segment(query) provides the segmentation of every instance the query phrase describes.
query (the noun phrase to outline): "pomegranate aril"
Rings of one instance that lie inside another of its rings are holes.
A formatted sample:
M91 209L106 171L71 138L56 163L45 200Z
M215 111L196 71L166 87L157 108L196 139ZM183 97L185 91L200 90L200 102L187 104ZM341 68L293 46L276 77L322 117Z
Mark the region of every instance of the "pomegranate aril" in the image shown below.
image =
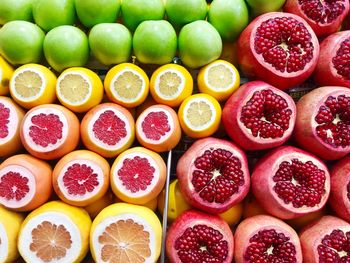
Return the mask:
M329 234L324 236L322 240L320 245L318 245L317 249L319 256L319 262L350 262L350 232L345 233L339 229L335 229Z
M330 23L339 17L343 12L345 8L344 3L347 0L326 0L322 1L318 0L299 0L299 4L301 5L301 8L307 17L308 17L316 23L318 23L325 24Z
M151 112L147 115L142 123L142 130L145 135L148 139L155 140L160 140L162 136L164 136L169 132L170 132L171 128L169 124L168 116L163 111L159 111L157 112Z
M344 41L341 44L337 52L335 57L333 57L332 62L338 74L342 76L348 80L350 80L350 62L349 64L350 58L350 38L349 38Z

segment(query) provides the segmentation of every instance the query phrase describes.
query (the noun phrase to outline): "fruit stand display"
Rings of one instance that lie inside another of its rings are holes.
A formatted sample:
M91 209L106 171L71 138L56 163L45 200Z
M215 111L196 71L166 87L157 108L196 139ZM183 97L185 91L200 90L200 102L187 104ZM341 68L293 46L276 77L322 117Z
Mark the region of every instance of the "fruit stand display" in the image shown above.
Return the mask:
M226 263L283 262L287 263L350 262L350 59L349 0L115 0L0 0L0 262L117 262Z

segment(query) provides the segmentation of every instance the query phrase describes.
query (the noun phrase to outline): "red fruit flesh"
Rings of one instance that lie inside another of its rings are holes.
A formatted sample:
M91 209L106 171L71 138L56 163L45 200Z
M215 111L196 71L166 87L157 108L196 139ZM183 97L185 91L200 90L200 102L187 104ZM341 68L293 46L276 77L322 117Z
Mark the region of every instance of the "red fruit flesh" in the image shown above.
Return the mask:
M341 158L350 152L350 89L343 87L327 86L318 88L303 96L297 103L297 117L294 132L295 138L298 144L303 148L313 153L326 160L335 160Z
M0 181L0 197L4 198L8 200L14 200L19 201L25 197L29 192L29 190L30 190L28 185L29 181L27 177L21 176L21 174L17 172L13 172L11 171L1 176Z
M223 111L222 120L226 131L233 141L246 150L258 150L271 148L279 146L289 139L292 134L294 127L296 115L296 107L292 98L287 94L262 81L251 81L243 85L229 98L224 107Z
M10 114L10 109L6 107L5 106L3 103L0 103L0 139L3 139L7 137L9 133L8 125L10 121L9 122Z
M194 207L210 213L221 213L227 210L242 200L248 194L250 183L250 179L246 156L244 152L231 142L225 140L208 137L208 138L197 140L185 153L179 160L177 164L177 174L180 188L187 202Z
M292 14L277 12L271 12L258 17L249 24L242 33L238 41L238 62L243 73L249 78L262 80L280 89L286 89L300 84L306 80L312 73L316 65L319 54L319 44L316 36L306 21L298 16Z
M322 218L308 226L300 233L300 240L303 253L304 263L311 263L318 262L322 263L333 262L350 262L350 224L343 220L333 216L323 216Z
M256 166L252 174L252 189L254 195L265 210L272 215L282 219L290 219L299 217L321 209L327 201L330 189L330 177L327 167L315 156L297 148L289 146L283 146L274 150L263 157Z
M349 11L349 0L287 0L287 1L284 7L284 11L297 15L305 19L314 31L318 37L324 37L329 35L337 31L340 27L343 21L347 15Z
M166 242L166 251L171 263L207 263L211 262L216 263L231 263L233 258L234 241L232 232L227 223L218 216L210 215L194 210L188 210L179 216L171 226L168 232Z
M144 119L144 120L141 125L142 126L142 130L148 140L159 140L164 136L171 131L171 128L169 124L168 116L162 111L157 111L159 112L150 112Z
M314 72L314 78L317 83L321 85L328 86L326 85L335 86L344 86L350 88L350 63L349 65L350 57L350 30L332 34L322 41L320 45L320 54L319 61Z
M282 221L273 217L266 215L258 215L244 220L237 227L234 238L235 242L235 247L234 254L236 263L251 263L264 262L268 263L272 262L295 263L302 263L302 254L299 239L297 233L292 228Z

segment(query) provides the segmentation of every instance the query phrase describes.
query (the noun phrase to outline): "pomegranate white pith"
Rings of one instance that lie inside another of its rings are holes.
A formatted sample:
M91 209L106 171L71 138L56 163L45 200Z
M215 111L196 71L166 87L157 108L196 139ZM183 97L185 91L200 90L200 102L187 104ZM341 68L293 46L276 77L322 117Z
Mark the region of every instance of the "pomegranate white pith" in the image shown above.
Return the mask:
M9 249L8 238L6 230L3 224L1 222L0 224L0 262L5 262L6 258L7 260Z

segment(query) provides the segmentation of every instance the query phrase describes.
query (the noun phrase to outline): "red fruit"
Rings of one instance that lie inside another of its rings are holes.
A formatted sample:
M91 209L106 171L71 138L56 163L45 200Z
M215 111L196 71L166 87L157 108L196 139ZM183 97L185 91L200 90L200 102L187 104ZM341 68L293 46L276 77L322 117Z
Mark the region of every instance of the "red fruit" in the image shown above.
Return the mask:
M241 69L248 78L259 79L267 82L280 89L286 89L302 83L311 75L316 65L319 54L319 44L316 36L311 28L304 19L292 14L279 12L270 12L262 15L253 20L245 29L241 34L238 43L238 61Z
M233 258L234 242L231 230L226 222L218 216L210 215L194 210L188 210L179 216L171 226L167 235L166 246L167 255L172 263L195 263L210 262L231 263Z
M314 79L318 84L328 86L326 85L345 86L350 88L350 67L349 63L350 55L350 30L332 34L322 41L320 45L320 52L319 61L314 72Z
M284 222L271 216L265 215L258 215L244 220L237 227L234 238L235 242L235 247L234 254L236 263L242 263L269 262L302 263L302 255L300 242L297 234L293 228L292 228Z
M177 164L177 175L179 182L180 189L188 203L194 207L210 213L222 213L241 201L248 194L250 183L250 179L246 156L244 152L233 143L225 140L210 137L197 140L185 153L179 160Z
M272 215L282 219L289 219L296 218L309 213L320 210L326 203L329 196L330 188L330 176L327 167L315 156L297 148L290 146L282 146L265 155L257 164L252 174L252 190L254 195L265 210Z
M346 262L350 262L350 251L349 247L350 239L350 224L343 220L333 216L323 216L322 218L308 226L300 233L300 240L302 248L304 263L313 263L318 262L322 263L331 262L337 263Z
M226 131L233 141L246 150L257 150L266 149L279 146L289 139L293 131L296 117L296 107L294 101L289 95L266 83L261 81L251 81L241 86L229 99L226 103L223 110L222 120Z
M315 89L302 97L297 104L297 116L294 133L297 143L303 148L313 153L326 160L335 160L341 158L350 152L350 89L343 87L328 86Z
M343 21L347 15L349 11L349 0L287 0L283 10L286 12L292 13L301 17L307 21L318 37L322 37L327 36L337 31L340 27Z

